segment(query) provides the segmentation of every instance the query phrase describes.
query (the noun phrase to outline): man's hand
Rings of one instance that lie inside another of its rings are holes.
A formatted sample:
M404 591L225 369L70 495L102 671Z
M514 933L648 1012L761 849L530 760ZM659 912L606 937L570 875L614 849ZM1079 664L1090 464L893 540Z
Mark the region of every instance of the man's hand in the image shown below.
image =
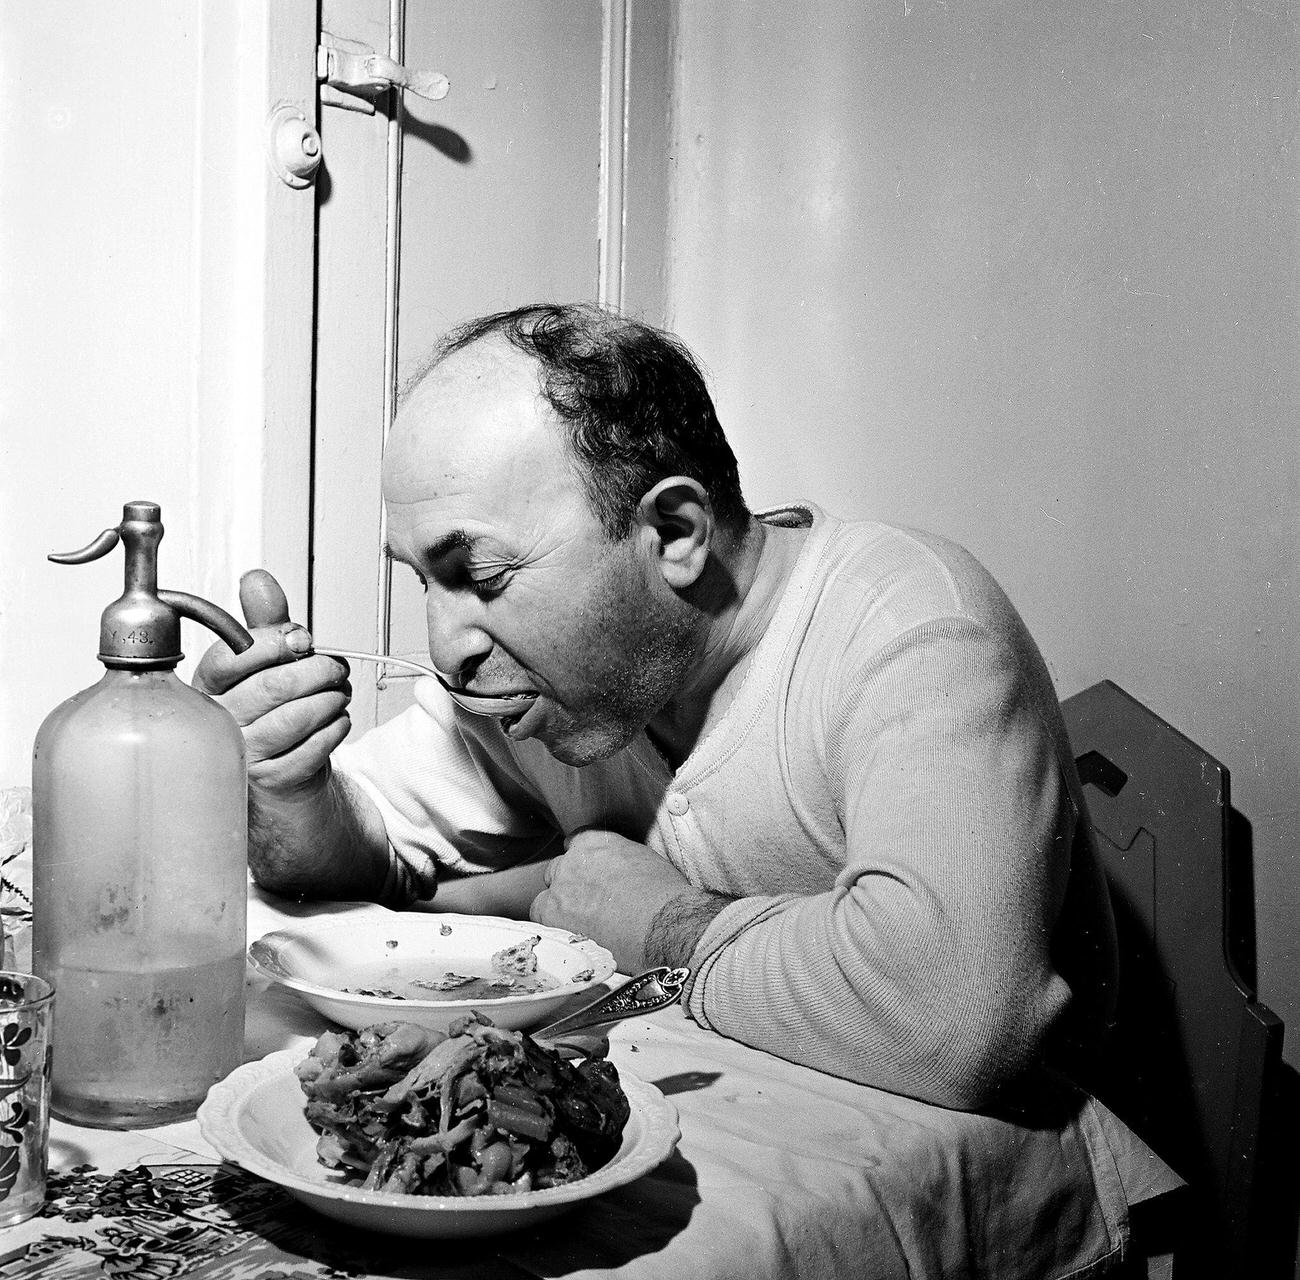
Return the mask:
M351 727L347 709L351 694L346 663L319 654L303 658L312 641L305 629L290 620L286 596L276 581L266 570L252 570L241 578L240 602L255 645L237 656L221 641L210 647L197 666L193 687L212 696L230 711L243 730L247 748L250 785L274 794L289 795L321 785L330 753L342 742Z
M284 592L265 570L252 570L241 578L240 601L255 644L237 656L223 643L214 644L201 659L192 684L227 708L243 729L247 751L249 786L249 863L258 884L279 894L375 900L388 890L389 869L388 846L382 817L361 790L330 770L329 756L351 729L347 709L351 694L346 663L321 655L302 657L312 646L308 632L290 620Z
M663 856L646 846L605 830L592 829L576 833L569 841L566 853L547 865L547 887L532 901L530 919L591 937L611 951L621 972L635 974L655 964L684 964L711 919L730 900L697 889ZM659 937L665 919L676 921L669 936Z

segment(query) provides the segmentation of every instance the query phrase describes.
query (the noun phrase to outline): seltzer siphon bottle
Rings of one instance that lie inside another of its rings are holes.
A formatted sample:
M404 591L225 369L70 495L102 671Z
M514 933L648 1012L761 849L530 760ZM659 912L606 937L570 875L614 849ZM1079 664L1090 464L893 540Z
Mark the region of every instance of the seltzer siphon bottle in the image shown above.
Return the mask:
M35 971L57 987L52 1086L52 1111L74 1124L133 1129L191 1117L211 1086L242 1061L247 893L246 762L242 732L226 709L177 678L181 616L200 621L240 652L253 640L232 616L204 599L157 587L157 550L163 534L160 507L150 502L126 504L122 521L81 551L49 557L61 563L83 563L105 555L121 542L125 552L125 593L102 612L99 658L107 670L101 680L55 708L38 731L33 754L33 959Z

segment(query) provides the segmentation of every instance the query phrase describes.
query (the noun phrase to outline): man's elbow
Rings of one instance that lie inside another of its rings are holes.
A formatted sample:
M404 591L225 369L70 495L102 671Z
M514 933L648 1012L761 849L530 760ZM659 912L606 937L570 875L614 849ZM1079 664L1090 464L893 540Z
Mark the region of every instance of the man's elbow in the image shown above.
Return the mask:
M1032 1056L1009 1052L993 1054L969 1053L953 1054L949 1052L940 1070L929 1075L917 1093L921 1100L953 1110L975 1112L984 1110L1005 1094L1008 1088L1022 1075Z
M1027 1071L1040 1060L1051 1019L1025 1007L1007 1007L979 1017L961 1016L928 1024L923 1042L907 1058L911 1087L903 1090L927 1102L954 1110L982 1111L1006 1096Z

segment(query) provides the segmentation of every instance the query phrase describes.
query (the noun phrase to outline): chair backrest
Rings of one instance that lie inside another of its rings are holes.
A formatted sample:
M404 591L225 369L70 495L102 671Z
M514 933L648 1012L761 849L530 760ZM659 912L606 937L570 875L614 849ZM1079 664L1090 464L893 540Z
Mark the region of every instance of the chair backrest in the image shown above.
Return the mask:
M1231 838L1244 823L1231 811L1228 769L1113 683L1105 680L1064 701L1063 710L1115 909L1121 956L1120 1006L1116 1033L1103 1059L1101 1078L1090 1083L1097 1094L1187 1180L1192 1191L1194 1241L1186 1274L1258 1277L1266 1188L1262 1184L1262 1122L1281 1070L1282 1022L1254 998L1253 900L1248 847L1234 849Z

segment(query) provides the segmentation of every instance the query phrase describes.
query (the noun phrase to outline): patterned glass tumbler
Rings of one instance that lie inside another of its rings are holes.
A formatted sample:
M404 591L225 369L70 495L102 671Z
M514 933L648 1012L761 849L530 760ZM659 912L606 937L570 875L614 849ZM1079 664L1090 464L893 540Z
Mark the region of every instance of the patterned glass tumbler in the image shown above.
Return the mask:
M49 1104L54 987L44 979L27 973L0 970L0 1229L33 1217L40 1209L45 1198L49 1139Z

